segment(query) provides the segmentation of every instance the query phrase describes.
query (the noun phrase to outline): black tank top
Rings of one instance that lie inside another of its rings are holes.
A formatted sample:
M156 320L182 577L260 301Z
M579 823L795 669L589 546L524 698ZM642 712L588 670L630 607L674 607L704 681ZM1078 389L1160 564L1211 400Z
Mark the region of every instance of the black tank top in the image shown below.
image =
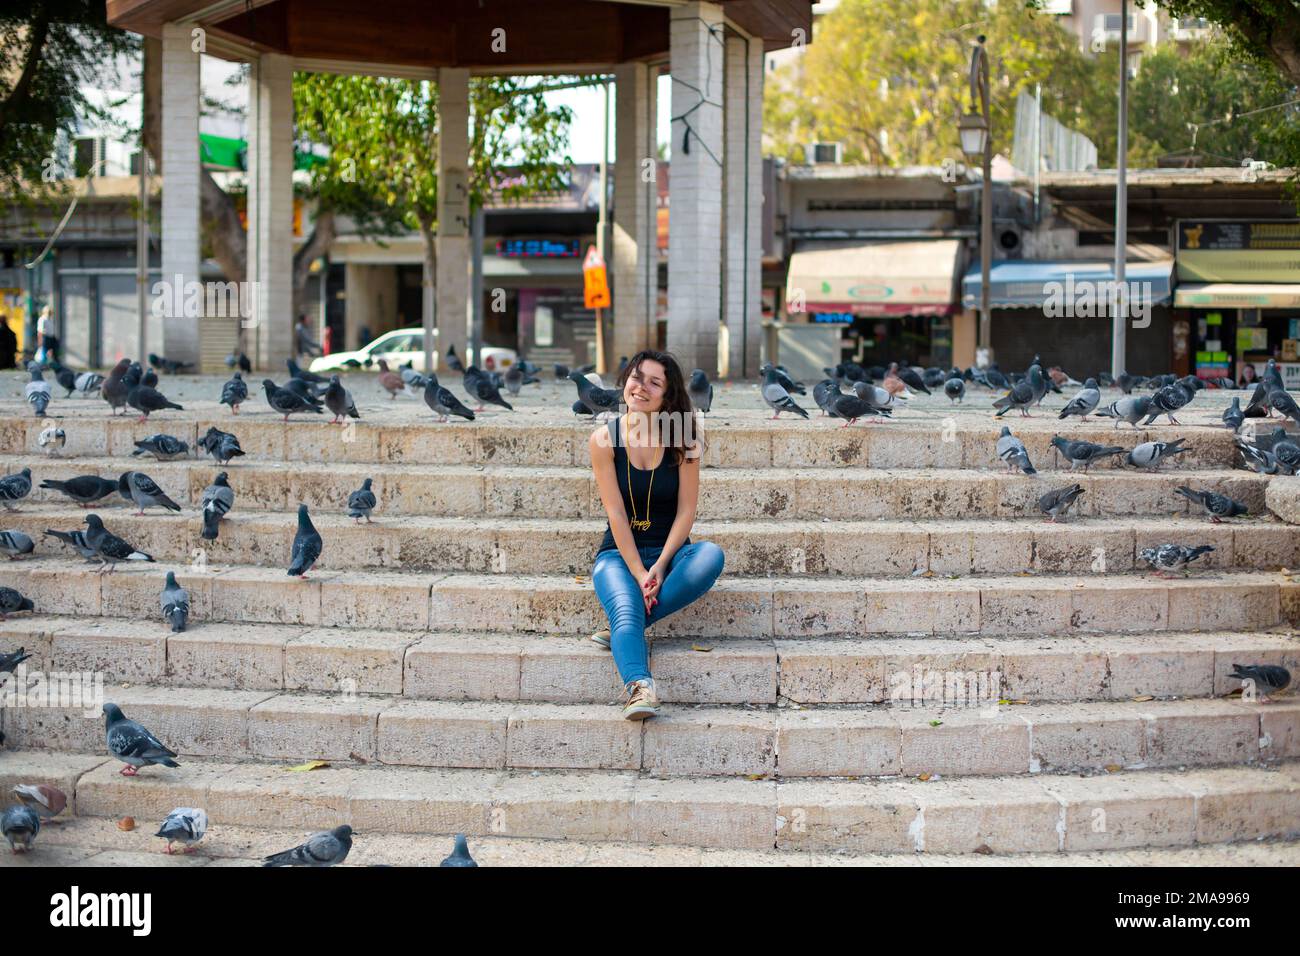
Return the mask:
M679 480L679 466L672 463L672 457L665 448L659 465L653 470L642 470L629 463L626 449L620 440L621 421L621 416L610 422L608 426L613 445L615 474L628 519L632 523L634 513L637 520L650 519L649 529L640 529L633 523L632 531L637 548L663 547L677 515ZM618 548L608 522L598 553ZM632 493L629 497L629 472ZM649 502L649 512L647 516L647 498ZM684 544L691 543L688 537Z

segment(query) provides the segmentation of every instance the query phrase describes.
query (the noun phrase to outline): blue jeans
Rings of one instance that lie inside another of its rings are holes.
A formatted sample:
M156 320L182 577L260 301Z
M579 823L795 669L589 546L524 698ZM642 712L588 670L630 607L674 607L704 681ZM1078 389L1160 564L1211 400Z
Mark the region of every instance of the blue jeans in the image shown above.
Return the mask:
M593 584L610 622L611 648L623 685L632 681L650 678L645 628L691 604L710 589L722 571L724 561L722 549L712 542L699 541L682 546L673 556L658 595L658 602L647 617L639 582L627 567L618 549L611 549L597 554L592 573ZM638 548L643 564L649 569L663 549L656 547Z

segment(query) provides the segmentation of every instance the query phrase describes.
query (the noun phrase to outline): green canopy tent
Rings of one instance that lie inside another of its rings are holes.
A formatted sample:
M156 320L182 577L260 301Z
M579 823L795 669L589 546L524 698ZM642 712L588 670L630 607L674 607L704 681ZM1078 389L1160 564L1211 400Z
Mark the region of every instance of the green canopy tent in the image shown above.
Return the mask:
M207 134L200 134L201 160L206 166L232 170L247 170L247 140L223 137ZM310 169L312 166L326 162L325 158L295 148L295 158L294 169L299 170Z

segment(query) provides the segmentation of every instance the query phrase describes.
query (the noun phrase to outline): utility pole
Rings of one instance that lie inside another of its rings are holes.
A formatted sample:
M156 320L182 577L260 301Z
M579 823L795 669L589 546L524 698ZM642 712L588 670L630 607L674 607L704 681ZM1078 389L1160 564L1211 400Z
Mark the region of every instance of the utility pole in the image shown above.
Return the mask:
M1119 103L1118 118L1114 275L1116 286L1116 295L1109 297L1114 309L1112 317L1112 376L1118 377L1126 365L1126 331L1128 311L1126 275L1127 219L1127 190L1126 186L1127 160L1127 80L1128 0L1121 0Z

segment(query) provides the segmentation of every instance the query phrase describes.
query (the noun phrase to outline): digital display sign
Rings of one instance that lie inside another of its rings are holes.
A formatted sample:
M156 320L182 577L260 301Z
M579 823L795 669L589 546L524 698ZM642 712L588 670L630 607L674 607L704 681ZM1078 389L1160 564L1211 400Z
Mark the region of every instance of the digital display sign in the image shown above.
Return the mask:
M499 256L517 258L575 258L581 255L581 240L573 239L513 238L500 240L497 244L496 251Z

